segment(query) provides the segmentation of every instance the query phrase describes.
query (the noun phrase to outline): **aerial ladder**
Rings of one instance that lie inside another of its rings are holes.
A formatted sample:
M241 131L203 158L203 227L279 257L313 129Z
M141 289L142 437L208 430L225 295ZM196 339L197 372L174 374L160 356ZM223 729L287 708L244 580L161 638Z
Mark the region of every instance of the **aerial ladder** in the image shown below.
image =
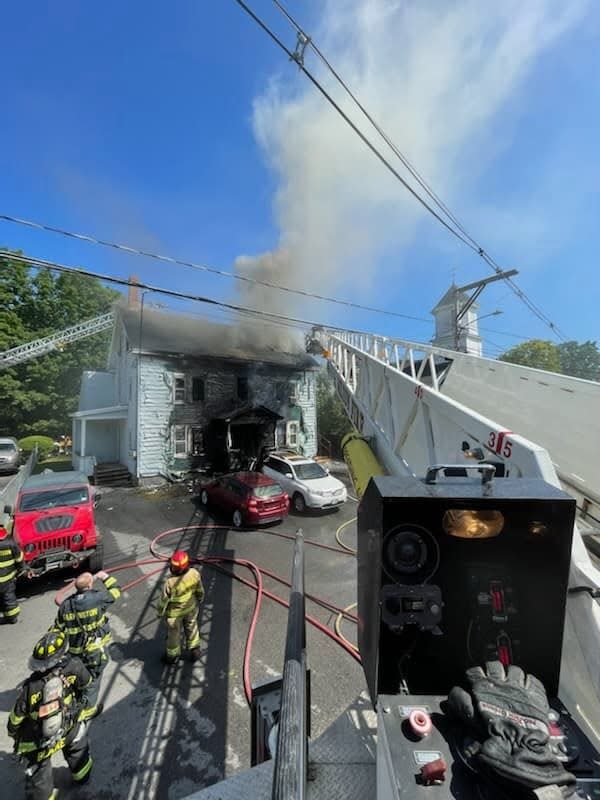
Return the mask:
M6 369L56 350L61 351L68 344L101 332L112 327L115 317L112 311L76 324L54 334L28 342L0 353L0 369Z

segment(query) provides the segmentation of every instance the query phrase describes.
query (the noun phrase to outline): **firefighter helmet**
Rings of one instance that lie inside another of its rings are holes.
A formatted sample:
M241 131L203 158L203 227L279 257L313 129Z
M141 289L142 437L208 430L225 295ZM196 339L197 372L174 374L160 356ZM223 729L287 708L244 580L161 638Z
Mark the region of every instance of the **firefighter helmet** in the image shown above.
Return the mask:
M30 659L29 665L32 670L44 672L49 670L56 666L68 653L69 645L67 636L61 630L49 630L34 646L32 655Z
M176 550L171 557L169 563L171 572L174 574L183 574L189 567L190 561L188 553L182 550Z

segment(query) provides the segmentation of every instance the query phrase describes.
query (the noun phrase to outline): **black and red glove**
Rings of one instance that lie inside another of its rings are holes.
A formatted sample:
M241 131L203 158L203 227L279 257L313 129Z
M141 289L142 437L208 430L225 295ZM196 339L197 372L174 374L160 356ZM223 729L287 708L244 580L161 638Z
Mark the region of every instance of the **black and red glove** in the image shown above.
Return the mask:
M485 670L478 666L466 671L467 691L459 687L452 688L448 700L449 712L466 726L477 742L472 759L472 765L478 773L507 790L514 797L535 797L561 800L570 797L575 792L575 777L565 769L552 747L548 726L550 710L546 692L541 682L532 675L525 675L520 667L512 665L505 669L500 661L487 662Z

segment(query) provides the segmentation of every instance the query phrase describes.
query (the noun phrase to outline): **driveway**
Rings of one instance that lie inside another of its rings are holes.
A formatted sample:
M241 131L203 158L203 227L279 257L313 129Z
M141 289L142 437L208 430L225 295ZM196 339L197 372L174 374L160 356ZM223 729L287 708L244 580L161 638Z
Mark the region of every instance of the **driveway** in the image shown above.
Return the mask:
M89 785L75 790L61 756L55 757L55 775L62 797L86 800L127 800L135 798L166 798L176 800L250 766L250 712L244 696L242 677L244 646L254 606L255 591L206 566L203 570L206 596L200 615L203 657L196 665L186 660L167 668L161 662L164 630L157 620L155 609L164 569L125 591L111 613L114 642L111 662L104 674L101 697L105 703L104 713L91 723L90 730L95 767ZM299 517L291 515L283 524L259 531L234 531L225 526L204 530L199 526L214 521L184 490L174 492L103 488L97 519L106 539L106 568L149 558L148 544L161 531L181 528L160 543L166 553L181 545L193 553L248 559L289 579L294 542L272 534L293 534L301 526L306 539L334 546L336 528L354 516L357 506L351 500L337 512ZM22 769L10 756L11 742L5 732L7 714L15 699L15 687L27 674L26 663L35 640L47 630L55 615L54 595L70 576L64 573L22 588L22 618L15 628L2 627L0 713L0 775L7 797L23 797ZM308 626L307 645L312 681L312 735L317 736L366 688L361 668L354 659L322 633ZM306 590L344 608L355 600L356 572L355 559L350 555L308 545L306 549ZM254 638L250 670L253 685L271 679L282 672L287 610L265 598ZM135 565L115 573L122 584L130 583L156 569L158 565ZM333 628L334 614L308 602L306 611ZM266 577L264 587L288 599L288 589ZM355 543L355 527L351 523L341 533L350 546ZM356 633L350 623L342 628L349 639ZM250 579L249 571L237 567L238 573Z

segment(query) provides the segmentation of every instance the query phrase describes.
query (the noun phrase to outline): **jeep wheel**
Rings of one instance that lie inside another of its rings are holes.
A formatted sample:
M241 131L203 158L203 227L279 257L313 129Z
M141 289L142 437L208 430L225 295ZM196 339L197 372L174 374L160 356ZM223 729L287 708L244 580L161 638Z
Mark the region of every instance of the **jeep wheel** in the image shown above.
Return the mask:
M209 502L209 498L208 493L206 489L201 490L200 498L201 504L206 507L208 507Z
M88 565L89 571L93 574L103 569L104 561L104 549L103 544L99 543L95 551L90 556L88 560Z
M306 503L304 498L302 494L297 492L293 495L292 501L294 510L299 513L303 513L306 509Z
M237 508L233 513L233 523L234 527L238 529L242 527L243 523L243 519L241 511Z

